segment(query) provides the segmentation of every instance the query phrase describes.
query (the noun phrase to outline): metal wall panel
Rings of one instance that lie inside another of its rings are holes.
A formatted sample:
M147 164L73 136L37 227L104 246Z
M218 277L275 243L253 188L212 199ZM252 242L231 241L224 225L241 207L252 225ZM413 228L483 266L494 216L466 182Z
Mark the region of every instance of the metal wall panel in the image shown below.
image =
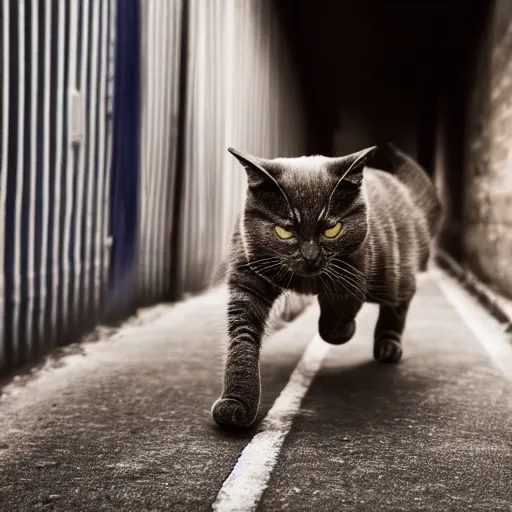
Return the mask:
M228 252L230 236L245 194L245 172L226 150L230 146L267 157L294 155L304 152L303 120L301 104L288 53L269 0L1 0L0 152L0 372L41 355L57 344L69 342L121 307L128 300L129 308L204 288L215 266Z
M99 311L104 280L100 279L102 258L105 251L105 238L97 233L104 222L104 195L106 170L109 166L106 147L108 138L106 88L109 29L112 15L112 0L17 0L2 0L2 51L0 217L1 292L0 369L30 360L93 324Z
M183 0L141 0L141 86L142 90L141 111L142 121L140 175L140 230L138 262L140 300L147 304L163 297L168 293L170 284L171 243L176 175L178 123L179 108L180 62L182 29Z
M180 293L200 291L208 283L213 270L228 252L231 234L245 194L246 177L242 168L226 150L229 146L264 157L293 156L303 154L305 150L303 112L297 85L284 39L269 0L226 0L211 2L190 0L186 111L184 181L181 196L181 213L178 227L180 235L177 251L178 267L176 287Z
M0 57L0 82L2 95L0 101L0 109L1 114L0 119L0 182L0 368L6 364L5 328L4 314L5 310L5 281L4 266L6 238L5 220L6 216L5 208L6 204L7 176L9 132L9 111L8 106L10 90L10 0L2 0L0 12L0 40L2 43L2 49Z

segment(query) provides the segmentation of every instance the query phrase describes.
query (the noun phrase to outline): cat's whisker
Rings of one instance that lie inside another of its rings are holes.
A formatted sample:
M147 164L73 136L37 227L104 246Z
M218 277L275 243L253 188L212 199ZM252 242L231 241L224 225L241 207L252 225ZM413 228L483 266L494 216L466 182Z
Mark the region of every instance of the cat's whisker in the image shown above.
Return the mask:
M364 276L364 273L359 269L358 269L352 265L345 261L334 258L334 262L337 263L341 264L343 266L349 267L350 269L354 271L358 274L362 276Z
M335 263L331 263L331 266L343 271L345 273L352 276L356 279L358 279L362 281L365 280L366 277L362 272L358 271L355 273L352 271L346 268Z
M340 284L343 288L349 295L353 294L347 286L346 287L342 280L338 280L338 276L330 269L329 268L325 268L325 275L329 277L334 284L335 288L334 289L333 295L335 298L336 292L336 284Z
M337 260L330 262L330 265L337 268L341 269L361 279L366 277L366 276L363 272L356 269L352 269L348 267L342 262L341 262Z
M277 273L278 274L274 276L274 280L277 281L278 281L286 276L286 272L289 271L285 263L281 262L281 267Z
M331 285L330 281L322 279L322 275L319 275L320 278L322 283L324 292L329 300L332 301L336 299L336 292L331 289Z
M328 274L324 271L323 273L319 274L319 277L322 284L324 288L324 291L329 299L330 300L335 300L336 298L336 290L331 290L330 282L329 281L325 281L322 279L322 275L328 276Z
M333 298L335 297L336 293L336 284L333 280L329 273L324 271L324 275L329 278L329 282L328 280L325 284L326 290L328 295L331 294ZM334 287L332 290L331 287L331 283L332 281ZM322 276L322 274L320 274L320 279ZM321 283L324 283L323 279Z
M278 262L267 262L258 264L254 265L251 265L250 268L255 271L263 271L267 268L270 267L272 267L278 264Z
M250 264L251 267L258 267L267 265L275 263L279 261L277 258L273 258L271 259L267 259L263 261L257 261L253 263Z
M267 252L271 255L274 255L280 258L284 257L283 256L283 254L276 250L269 247L265 247L265 252ZM258 242L259 240L255 238L255 242Z
M278 259L279 258L273 256L271 257L262 258L250 261L249 261L239 266L241 267L238 268L249 268L266 262L277 261Z
M347 270L339 267L335 265L332 265L332 271L337 274L339 274L345 277L345 279L351 283L359 288L364 288L366 283L365 284L365 280L361 279L347 271Z
M345 269L342 268L335 265L332 265L333 269L340 273L341 273L355 283L362 285L364 285L366 281L362 278L358 276L353 274Z
M270 257L266 258L262 258L250 263L248 267L258 274L265 276L268 272L274 268L282 265L280 259L276 257Z
M248 263L257 263L266 261L271 260L275 260L279 259L275 256L266 256L268 257L259 258Z
M284 267L282 263L278 263L276 264L271 266L268 270L272 271L270 272L268 277L272 279L273 280L278 281L280 276L283 271L283 267Z
M286 288L290 288L289 287L292 281L294 274L291 270L291 269L288 268L288 270L290 273L290 277L288 282L286 286Z
M281 260L275 256L269 256L271 257L258 258L260 259L253 260L250 262L248 263L252 265L260 263L276 261L277 261Z
M365 298L366 294L361 288L351 281L346 278L345 276L331 268L329 272L335 276L341 283L345 283L347 285L345 289L356 298Z
M339 274L343 276L347 282L351 283L353 286L361 290L366 288L365 283L364 281L355 279L343 272L339 272Z
M262 274L268 273L268 271L281 265L280 263L275 263L275 264L267 266L260 270L258 271Z
M330 280L333 284L333 291L335 291L337 287L337 284L331 273L330 271L329 273L329 269L326 269L326 273L325 274Z
M366 283L364 282L355 280L349 276L348 276L342 272L336 272L333 270L340 280L341 279L348 284L347 285L358 292L362 296L367 296L366 287Z

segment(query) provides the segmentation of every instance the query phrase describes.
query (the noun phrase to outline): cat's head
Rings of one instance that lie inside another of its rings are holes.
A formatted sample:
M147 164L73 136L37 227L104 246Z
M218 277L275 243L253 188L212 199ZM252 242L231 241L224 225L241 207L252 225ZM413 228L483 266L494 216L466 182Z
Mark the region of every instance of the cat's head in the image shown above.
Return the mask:
M264 159L241 153L231 148L229 150L240 162L246 171L248 182L247 198L242 218L241 233L246 255L259 266L261 271L271 277L286 268L295 275L306 276L318 275L332 259L353 253L364 242L368 229L367 208L363 186L363 168L377 148L373 147L346 156L335 158L316 156L293 158Z

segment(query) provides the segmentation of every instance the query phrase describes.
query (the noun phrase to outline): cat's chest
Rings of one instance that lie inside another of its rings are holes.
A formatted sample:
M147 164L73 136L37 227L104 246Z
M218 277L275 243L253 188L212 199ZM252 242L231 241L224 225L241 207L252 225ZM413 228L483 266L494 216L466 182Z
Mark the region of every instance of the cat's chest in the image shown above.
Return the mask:
M317 276L306 278L299 276L295 276L290 282L286 288L300 294L309 295L317 295L322 289L321 279Z
M359 296L363 298L365 294L363 289L366 285L358 283L357 287L350 282L345 282L341 279L325 274L320 274L322 275L306 278L298 276L291 280L285 288L300 294L307 295L317 295L321 293L333 297L343 298L353 296Z

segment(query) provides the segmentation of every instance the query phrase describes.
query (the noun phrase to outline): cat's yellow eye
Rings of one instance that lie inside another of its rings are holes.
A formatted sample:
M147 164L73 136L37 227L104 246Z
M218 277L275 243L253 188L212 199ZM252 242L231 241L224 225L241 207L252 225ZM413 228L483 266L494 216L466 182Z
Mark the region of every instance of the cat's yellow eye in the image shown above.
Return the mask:
M280 226L276 225L275 228L275 230L278 236L282 239L288 239L292 237L293 235L293 233L287 230Z
M324 236L327 238L334 238L338 236L341 231L342 226L341 223L337 223L336 225L324 231Z

